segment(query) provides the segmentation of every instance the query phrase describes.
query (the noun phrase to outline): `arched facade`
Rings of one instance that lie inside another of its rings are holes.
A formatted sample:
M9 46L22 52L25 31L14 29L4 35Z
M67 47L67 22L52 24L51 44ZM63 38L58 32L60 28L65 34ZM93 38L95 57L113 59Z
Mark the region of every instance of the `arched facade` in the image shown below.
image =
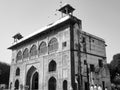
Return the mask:
M13 45L9 47L12 51L12 60L10 76L10 80L13 84L12 86L12 90L14 89L14 83L16 82L15 86L18 88L20 83L20 87L23 86L23 90L30 90L34 89L45 90L76 90L77 86L79 89L79 85L82 83L81 87L84 88L84 82L88 80L87 79L91 82L89 83L92 84L92 78L88 79L86 76L86 67L84 64L83 60L85 59L89 62L88 63L87 65L94 64L94 66L98 66L98 59L102 59L102 62L103 60L105 65L106 63L106 58L105 47L106 45L104 40L91 34L82 31L81 20L71 16L72 15L66 15L66 16L54 23L48 25L36 32L24 38L19 41L14 43ZM101 76L100 78L94 78L94 82L96 80L95 84L101 84L96 82L98 82L98 81L102 82ZM15 72L17 72L16 68L20 67L20 76L15 75ZM79 72L80 74L86 77L80 77L79 79ZM109 80L110 79L106 77L108 76L104 76L105 78ZM91 75L90 71L89 73L88 71L88 75ZM108 86L109 85L105 84L104 86ZM71 10L73 8L71 8L67 10ZM20 81L14 81L18 79ZM66 9L61 11L66 11ZM95 77L99 77L101 75L97 76ZM110 82L106 82L104 83L109 83ZM80 40L83 39L82 41Z
M46 42L45 41L41 41L41 42L38 46L38 49L36 44L33 44L30 48L26 47L27 48L23 49L23 53L20 49L18 52L16 56L16 62L18 62L20 60L24 61L21 59L29 59L31 57L38 55L39 56L47 53L48 55L48 53L57 51L59 46L58 41L58 39L54 37L55 38L50 39L50 41Z

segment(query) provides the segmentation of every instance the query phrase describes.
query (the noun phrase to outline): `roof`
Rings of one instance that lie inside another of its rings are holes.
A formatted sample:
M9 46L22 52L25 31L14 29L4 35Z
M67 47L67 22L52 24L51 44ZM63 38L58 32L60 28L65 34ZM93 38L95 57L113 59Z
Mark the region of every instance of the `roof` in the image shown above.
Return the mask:
M75 21L77 19L78 20L80 20L75 17L70 15L68 15L60 19L53 23L46 26L31 34L19 40L15 43L14 43L9 47L7 48L9 49L13 49L13 48L18 46L19 45L20 45L26 41L28 41L32 38L38 35L43 32L48 31L52 28L63 23L64 22L69 21L67 20L71 20ZM83 31L83 33L87 34L86 35L94 37L102 41L104 41L104 39L98 37L91 34L87 33Z
M105 42L105 40L104 39L94 35L84 31L82 31L82 34L89 36L98 40Z
M65 21L69 20L71 17L72 16L68 15L60 19L55 22L44 27L33 33L19 40L17 41L19 42L14 43L9 47L8 48L8 49L12 49L12 48L26 40L38 34L51 28L59 24L64 22Z

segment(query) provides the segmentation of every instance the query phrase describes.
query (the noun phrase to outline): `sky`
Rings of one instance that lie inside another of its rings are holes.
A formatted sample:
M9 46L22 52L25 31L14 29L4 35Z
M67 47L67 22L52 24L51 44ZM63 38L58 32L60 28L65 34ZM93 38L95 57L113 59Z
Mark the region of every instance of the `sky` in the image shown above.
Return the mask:
M75 16L82 20L82 30L92 34L98 36L102 38L106 41L107 46L106 48L107 60L108 64L112 59L113 55L117 53L120 53L120 43L119 39L120 35L120 0L0 0L0 42L1 40L0 47L0 61L3 62L11 64L11 57L12 53L11 50L6 49L13 44L13 40L12 36L19 32L25 37L26 36L47 25L61 18L61 14L58 11L58 10L62 4L63 6L65 3L69 3L70 4L76 9L74 12L74 16Z

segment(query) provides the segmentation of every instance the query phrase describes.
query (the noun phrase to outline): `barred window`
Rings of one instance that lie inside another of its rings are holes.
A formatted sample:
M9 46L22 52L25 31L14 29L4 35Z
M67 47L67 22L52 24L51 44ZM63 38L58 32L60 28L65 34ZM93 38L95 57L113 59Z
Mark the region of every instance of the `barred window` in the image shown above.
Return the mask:
M49 52L54 51L58 49L58 42L56 38L52 38L49 42L48 46Z
M26 48L23 53L23 58L28 58L29 56L28 48Z
M33 45L30 50L30 55L33 56L37 55L37 46L35 45Z
M20 50L17 54L16 61L17 59L17 61L22 59L22 52Z
M42 42L39 47L39 54L45 54L47 51L47 46L45 42Z
M20 74L20 69L18 67L16 70L16 76L19 76Z

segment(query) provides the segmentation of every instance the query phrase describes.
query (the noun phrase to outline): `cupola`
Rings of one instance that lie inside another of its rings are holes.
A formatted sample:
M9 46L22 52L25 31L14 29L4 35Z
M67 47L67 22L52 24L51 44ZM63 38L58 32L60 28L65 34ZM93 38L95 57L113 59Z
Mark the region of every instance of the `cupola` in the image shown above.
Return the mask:
M60 8L59 10L62 13L62 18L64 15L73 15L73 12L75 9L70 4L66 4ZM65 14L63 15L63 14Z
M14 39L14 44L16 42L22 38L24 37L19 33L15 34L13 37Z

